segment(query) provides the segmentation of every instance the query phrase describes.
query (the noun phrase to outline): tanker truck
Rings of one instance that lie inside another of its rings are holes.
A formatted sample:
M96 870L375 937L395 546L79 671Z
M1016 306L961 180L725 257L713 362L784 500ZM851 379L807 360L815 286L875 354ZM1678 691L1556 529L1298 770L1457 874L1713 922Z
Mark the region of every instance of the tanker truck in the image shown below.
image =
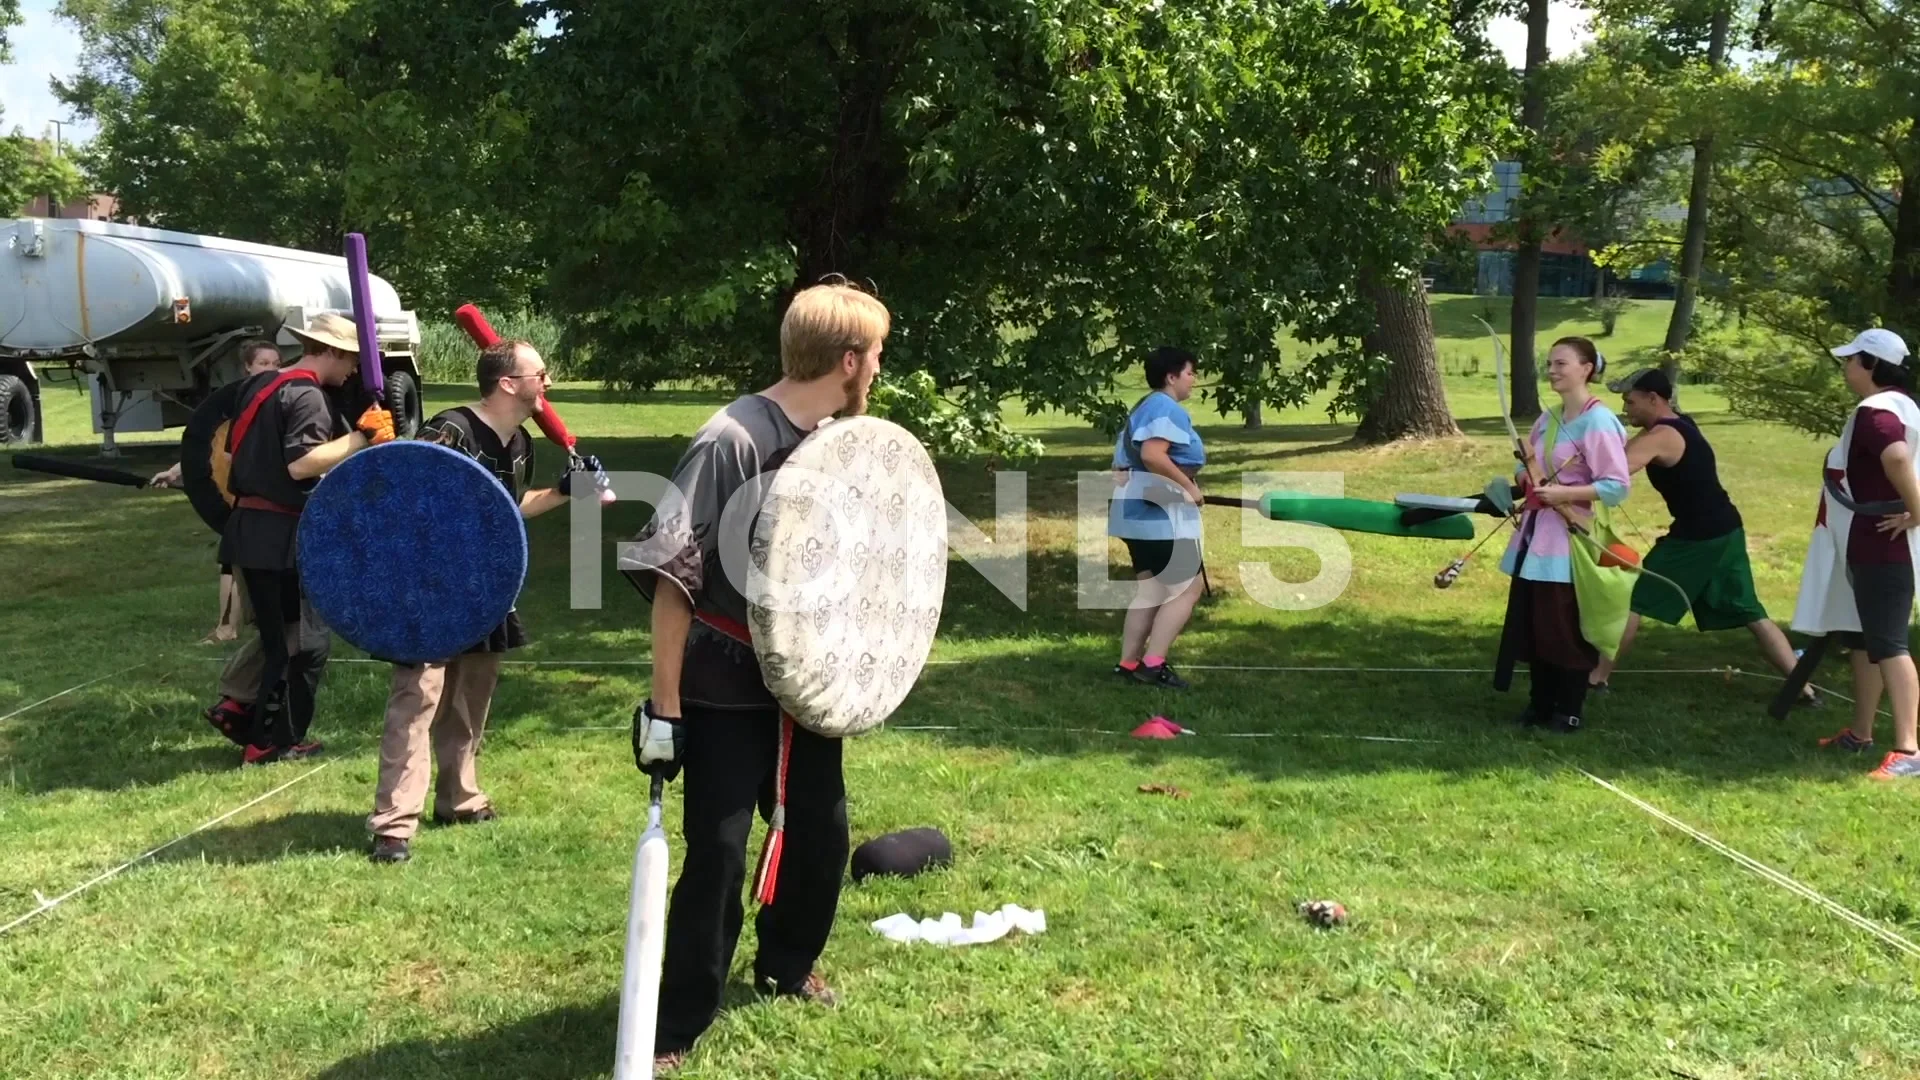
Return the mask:
M344 257L104 221L23 218L0 220L0 428L0 444L45 440L40 397L43 384L68 383L91 394L95 433L102 436L104 455L115 455L115 432L160 431L184 425L195 407L216 388L244 374L237 347L250 337L273 340L287 361L298 357L301 346L286 330L325 310L351 315L351 291ZM421 421L418 321L389 283L376 276L369 279L377 336L384 362L385 400L402 438L416 433Z

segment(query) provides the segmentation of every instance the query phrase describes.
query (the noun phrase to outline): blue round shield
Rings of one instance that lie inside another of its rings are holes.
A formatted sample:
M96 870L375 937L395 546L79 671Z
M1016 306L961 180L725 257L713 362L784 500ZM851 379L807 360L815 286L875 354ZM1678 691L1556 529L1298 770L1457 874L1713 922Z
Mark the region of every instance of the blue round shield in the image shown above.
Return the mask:
M298 528L298 558L302 583L316 612L345 640L381 659L409 663L449 660L486 637L512 610L525 580L528 556L525 526L516 502L490 472L467 455L434 443L406 440L383 444L355 454L325 476L309 497Z

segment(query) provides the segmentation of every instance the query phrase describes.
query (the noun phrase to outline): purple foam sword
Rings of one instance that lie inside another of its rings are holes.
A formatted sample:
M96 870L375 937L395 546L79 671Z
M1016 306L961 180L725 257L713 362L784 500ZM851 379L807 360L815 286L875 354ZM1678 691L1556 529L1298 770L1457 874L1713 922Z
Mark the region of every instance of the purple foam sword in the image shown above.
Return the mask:
M382 358L378 348L375 317L370 289L366 242L362 233L347 233L345 240L345 255L347 263L353 316L357 329L360 354L360 371L364 385L377 401L384 400L384 375Z

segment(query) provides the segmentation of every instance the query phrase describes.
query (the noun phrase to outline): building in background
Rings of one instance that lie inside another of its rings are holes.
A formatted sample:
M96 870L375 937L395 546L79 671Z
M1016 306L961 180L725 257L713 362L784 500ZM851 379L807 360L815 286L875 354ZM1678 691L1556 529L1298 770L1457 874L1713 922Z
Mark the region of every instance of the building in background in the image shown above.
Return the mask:
M81 199L73 200L58 207L55 213L48 213L48 200L46 196L39 196L32 200L18 216L33 217L82 218L107 221L116 219L118 208L117 198L111 194L97 193Z
M1515 256L1513 239L1496 236L1497 227L1511 219L1521 197L1522 173L1519 161L1504 161L1495 163L1493 190L1468 202L1450 227L1450 233L1470 244L1476 254L1469 280L1458 263L1436 258L1427 268L1427 275L1432 281L1430 291L1512 296ZM1542 297L1594 297L1602 288L1601 272L1585 239L1569 228L1550 226L1543 240L1538 295ZM1606 273L1604 291L1651 298L1672 298L1675 287L1663 262L1633 270L1624 275ZM1660 212L1663 217L1677 209L1679 220L1684 220L1685 207Z

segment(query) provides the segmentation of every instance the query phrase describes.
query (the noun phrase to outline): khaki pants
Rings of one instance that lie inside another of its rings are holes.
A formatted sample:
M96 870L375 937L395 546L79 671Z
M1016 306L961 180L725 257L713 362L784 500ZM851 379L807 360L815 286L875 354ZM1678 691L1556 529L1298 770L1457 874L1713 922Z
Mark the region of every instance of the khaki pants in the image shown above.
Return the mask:
M435 815L449 817L488 806L488 799L478 788L475 761L503 657L500 653L465 653L446 664L425 664L414 667L395 666L382 741L374 811L368 822L374 836L409 840L417 830L427 792L431 757L438 767L434 804Z
M250 705L257 702L264 662L260 641L257 636L249 636L225 663L219 678L218 693L237 702ZM252 607L243 584L238 577L222 575L222 590L226 601L223 606L222 625L237 630L252 627L254 620Z
M251 636L228 659L220 674L218 686L219 695L250 706L257 701L264 664L264 655L258 636Z

